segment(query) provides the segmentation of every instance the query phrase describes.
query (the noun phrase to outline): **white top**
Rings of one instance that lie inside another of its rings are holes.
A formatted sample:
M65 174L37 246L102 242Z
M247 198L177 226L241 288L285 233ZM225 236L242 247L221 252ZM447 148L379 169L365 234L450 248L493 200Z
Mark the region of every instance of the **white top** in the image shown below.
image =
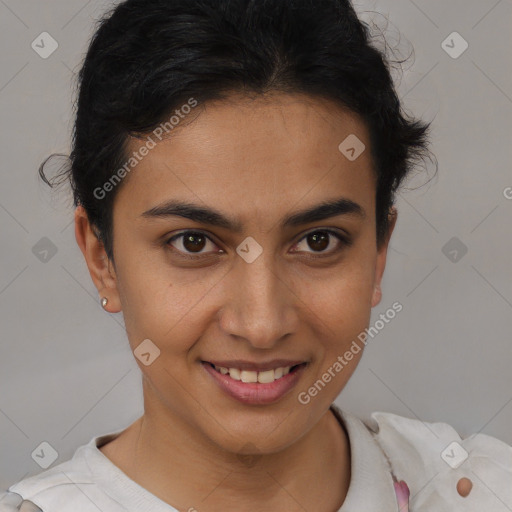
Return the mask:
M512 447L497 439L483 434L478 434L462 439L452 427L444 423L428 423L390 413L373 412L369 422L364 422L347 411L342 411L333 405L332 410L347 430L351 453L351 478L347 496L339 512L360 512L365 511L398 512L399 508L394 481L404 480L410 490L410 508L401 508L400 512L451 512L512 511ZM98 448L121 433L122 429L92 438L90 442L78 448L71 459L10 486L7 493L0 494L0 512L127 512L179 512L132 480L108 459ZM457 482L463 477L471 479L473 486L468 496L463 498L457 493Z

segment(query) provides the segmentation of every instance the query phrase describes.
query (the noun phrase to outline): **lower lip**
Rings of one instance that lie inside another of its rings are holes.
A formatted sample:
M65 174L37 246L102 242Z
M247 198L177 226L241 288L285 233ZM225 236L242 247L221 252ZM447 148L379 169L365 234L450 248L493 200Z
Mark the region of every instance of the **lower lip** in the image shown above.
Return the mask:
M217 371L209 363L201 362L203 368L209 373L220 388L227 394L233 398L243 403L256 405L273 403L277 401L287 394L296 385L307 365L303 364L294 369L293 371L271 383L245 383L231 378L228 374L224 375Z

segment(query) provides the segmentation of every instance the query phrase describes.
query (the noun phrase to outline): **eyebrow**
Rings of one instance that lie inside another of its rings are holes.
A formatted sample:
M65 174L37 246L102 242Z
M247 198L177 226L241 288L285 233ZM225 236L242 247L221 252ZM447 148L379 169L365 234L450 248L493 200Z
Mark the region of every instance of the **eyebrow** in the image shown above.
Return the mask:
M236 233L241 233L243 230L243 225L238 221L225 215L214 208L200 206L192 203L175 200L169 200L150 209L142 213L140 217L149 218L166 218L170 216L177 216L186 218L196 222L215 226L227 229ZM315 206L310 207L304 210L296 212L283 218L281 224L282 227L294 227L342 215L356 216L363 220L366 216L365 211L361 205L347 198L340 198L332 201L325 201Z

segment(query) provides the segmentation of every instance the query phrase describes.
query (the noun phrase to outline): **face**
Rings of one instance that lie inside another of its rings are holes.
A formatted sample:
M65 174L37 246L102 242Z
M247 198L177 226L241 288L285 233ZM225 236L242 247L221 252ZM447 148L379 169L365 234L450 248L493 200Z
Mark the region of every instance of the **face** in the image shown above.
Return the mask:
M299 95L250 100L234 96L228 101L208 103L196 118L173 132L172 138L159 142L124 180L114 200L113 221L115 268L100 269L87 262L101 295L109 298L109 311L123 311L129 342L133 351L146 339L145 352L161 351L148 366L136 359L143 374L146 413L185 424L193 435L198 435L229 451L238 452L249 443L263 453L273 453L295 442L316 424L349 380L362 355L362 349L339 371L332 373L328 383L307 401L304 394L337 362L369 324L371 310L380 300L379 286L385 264L387 241L379 249L376 244L375 187L367 128L359 118L329 102ZM267 371L277 367L301 365L271 383L245 383L212 368L208 361L247 370L243 380L273 380L281 374ZM355 135L367 148L352 162L337 147L350 135ZM144 145L140 140L131 140L131 152ZM333 203L334 207L317 210L323 203ZM186 203L188 208L176 209L177 203ZM258 375L251 368L266 370Z

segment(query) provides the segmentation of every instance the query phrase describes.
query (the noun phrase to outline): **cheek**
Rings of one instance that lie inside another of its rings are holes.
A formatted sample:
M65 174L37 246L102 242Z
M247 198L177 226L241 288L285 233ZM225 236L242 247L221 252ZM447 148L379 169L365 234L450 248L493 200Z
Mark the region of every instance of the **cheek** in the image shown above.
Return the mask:
M132 350L143 340L148 338L152 340L160 347L163 332L171 330L173 325L178 321L174 319L175 309L169 306L169 296L174 287L172 279L163 272L155 269L142 254L131 254L123 253L123 258L118 258L117 267L117 285L126 328Z
M315 288L319 291L310 296L306 303L313 313L318 330L315 335L318 341L316 354L318 362L311 383L312 387L320 379L325 385L321 385L323 401L333 402L345 386L356 369L365 349L364 335L370 321L371 313L371 301L373 290L373 275L370 258L355 258L343 266L338 267L336 275L330 277Z
M302 298L318 315L331 325L341 327L353 324L361 324L368 320L371 312L371 303L375 271L375 255L368 251L355 251L331 270L324 271L318 279L303 281L300 287Z
M316 317L315 323L318 328L317 337L319 344L319 372L323 373L335 363L338 356L342 356L353 347L352 354L347 355L351 360L346 362L342 372L336 373L336 380L341 387L348 379L360 360L365 345L361 340L361 336L369 325L371 313L376 252L369 243L368 249L355 251L327 276L315 283L309 283L307 291L302 297L305 303L312 313L311 318Z
M161 350L163 354L176 355L186 352L200 336L203 326L201 322L205 302L204 295L216 283L198 279L193 270L177 270L160 263L156 264L146 260L143 264L137 263L145 260L141 254L140 258L126 259L119 265L118 278L118 286L126 329L132 351L145 339L151 339Z
M316 323L319 327L318 338L322 343L325 356L331 359L347 350L351 344L368 326L371 314L371 288L368 280L341 279L332 279L329 284L324 286L324 292L315 300L310 300L308 304L317 319Z

